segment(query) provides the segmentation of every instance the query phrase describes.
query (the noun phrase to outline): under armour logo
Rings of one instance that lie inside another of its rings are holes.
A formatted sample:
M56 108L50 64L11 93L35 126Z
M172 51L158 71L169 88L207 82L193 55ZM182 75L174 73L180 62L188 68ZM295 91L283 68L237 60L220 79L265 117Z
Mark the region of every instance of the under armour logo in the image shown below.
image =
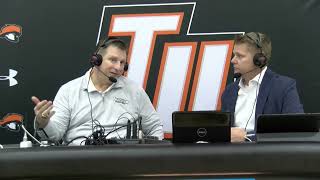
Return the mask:
M0 76L0 80L9 80L9 86L13 86L19 83L17 81L14 77L17 75L18 72L12 69L9 69L9 75L7 76Z

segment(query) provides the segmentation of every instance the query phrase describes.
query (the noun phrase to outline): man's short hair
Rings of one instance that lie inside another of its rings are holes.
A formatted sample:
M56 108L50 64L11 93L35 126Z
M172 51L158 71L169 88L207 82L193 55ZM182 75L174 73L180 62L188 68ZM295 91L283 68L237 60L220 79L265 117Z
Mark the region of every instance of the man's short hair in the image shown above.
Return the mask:
M271 57L272 47L270 38L265 34L258 32L250 32L243 35L236 35L234 42L236 44L240 44L245 43L256 49L258 52L262 51L262 52L266 57L268 61L272 58Z
M126 51L126 55L128 52L128 48L126 43L120 39L116 37L108 37L110 38L100 40L98 44L98 48L99 48L98 54L102 54L101 55L105 53L105 51L108 47L113 46L118 48L124 51Z

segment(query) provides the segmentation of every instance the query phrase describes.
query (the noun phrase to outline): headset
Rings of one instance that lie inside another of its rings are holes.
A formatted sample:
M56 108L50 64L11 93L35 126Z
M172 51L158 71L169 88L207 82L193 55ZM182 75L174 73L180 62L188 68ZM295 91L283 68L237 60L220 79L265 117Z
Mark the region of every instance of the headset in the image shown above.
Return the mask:
M255 54L253 58L253 61L254 65L260 68L264 68L262 67L266 66L267 62L267 58L264 54L262 49L261 40L261 36L256 32L252 32L257 36L256 38L251 36L251 34L245 34L245 36L252 40L256 45L259 50L260 48L260 52Z
M111 45L115 43L119 43L126 47L126 43L120 39L115 37L110 37L100 41L103 43L98 43L98 46L96 50L93 54L90 59L90 63L92 67L95 66L100 66L102 63L103 59L102 55L98 53L101 49L102 48L107 48ZM124 66L124 70L125 72L128 71L129 65L127 61L126 61Z
M254 37L250 34L245 34L245 36L252 40L260 51L260 52L255 54L253 58L253 64L259 68L262 69L265 65L266 67L267 62L267 58L263 52L261 42L262 41L261 38L260 34L256 32L252 32L256 35L256 38ZM254 112L255 106L257 102L258 92L258 88L259 90L260 86L259 84L256 90L256 95L254 103L254 106L253 106L249 117L247 121L245 126L245 130L247 130L247 127L250 120ZM261 71L259 74L258 83L261 77ZM246 137L245 137L246 139L248 138Z

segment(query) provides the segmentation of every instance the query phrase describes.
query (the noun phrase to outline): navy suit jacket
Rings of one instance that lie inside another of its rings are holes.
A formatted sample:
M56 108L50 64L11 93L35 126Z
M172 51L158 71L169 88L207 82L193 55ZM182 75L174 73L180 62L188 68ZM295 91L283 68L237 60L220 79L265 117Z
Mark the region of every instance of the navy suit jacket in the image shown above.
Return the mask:
M302 104L300 102L299 97L296 86L296 82L294 79L274 73L268 68L265 73L259 89L259 93L257 99L255 117L256 121L260 114L273 114L296 113L302 113L304 112ZM225 90L222 95L221 101L222 107L221 106L222 111L235 112L235 107L238 95L240 77L238 80L231 84L227 86ZM232 121L232 126L234 123Z

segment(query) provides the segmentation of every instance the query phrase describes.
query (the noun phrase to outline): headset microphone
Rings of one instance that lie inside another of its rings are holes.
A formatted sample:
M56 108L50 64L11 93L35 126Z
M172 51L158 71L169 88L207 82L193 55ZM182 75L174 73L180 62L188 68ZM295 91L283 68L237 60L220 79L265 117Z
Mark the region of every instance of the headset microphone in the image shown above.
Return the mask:
M127 46L124 44L126 43L121 40L117 38L113 38L111 37L104 40L98 44L98 47L91 57L90 59L90 63L92 67L99 67L102 63L103 59L102 55L97 52L99 52L101 48L107 48L110 44L115 43L119 43L123 45L123 46ZM108 76L104 73L98 68L95 68L98 70L105 76L113 83L116 83L117 81L117 79L113 77ZM127 71L129 66L127 62L126 62L124 66L124 71Z
M103 72L99 69L100 64L101 66L102 60L102 56L100 54L94 53L96 54L92 56L90 60L90 62L92 66L93 67L94 67L101 73L106 77L113 83L116 83L117 81L117 79L113 77L109 76L108 76Z
M260 51L260 52L255 54L253 58L253 64L258 68L255 68L247 72L242 74L240 73L236 73L234 74L234 78L238 79L239 78L243 75L251 72L259 68L261 69L265 66L267 65L267 58L263 52L262 46L261 43L261 37L259 33L254 33L256 37L253 37L250 33L248 34L243 35L247 37L251 40L252 40L257 47Z
M109 76L108 76L102 71L97 67L95 68L106 77L113 83L116 83L117 81L117 79L113 77Z
M236 79L240 78L242 75L241 73L234 73L233 78Z
M236 79L237 79L246 74L256 70L260 68L258 67L256 68L255 68L242 74L243 73L234 73L233 77Z

